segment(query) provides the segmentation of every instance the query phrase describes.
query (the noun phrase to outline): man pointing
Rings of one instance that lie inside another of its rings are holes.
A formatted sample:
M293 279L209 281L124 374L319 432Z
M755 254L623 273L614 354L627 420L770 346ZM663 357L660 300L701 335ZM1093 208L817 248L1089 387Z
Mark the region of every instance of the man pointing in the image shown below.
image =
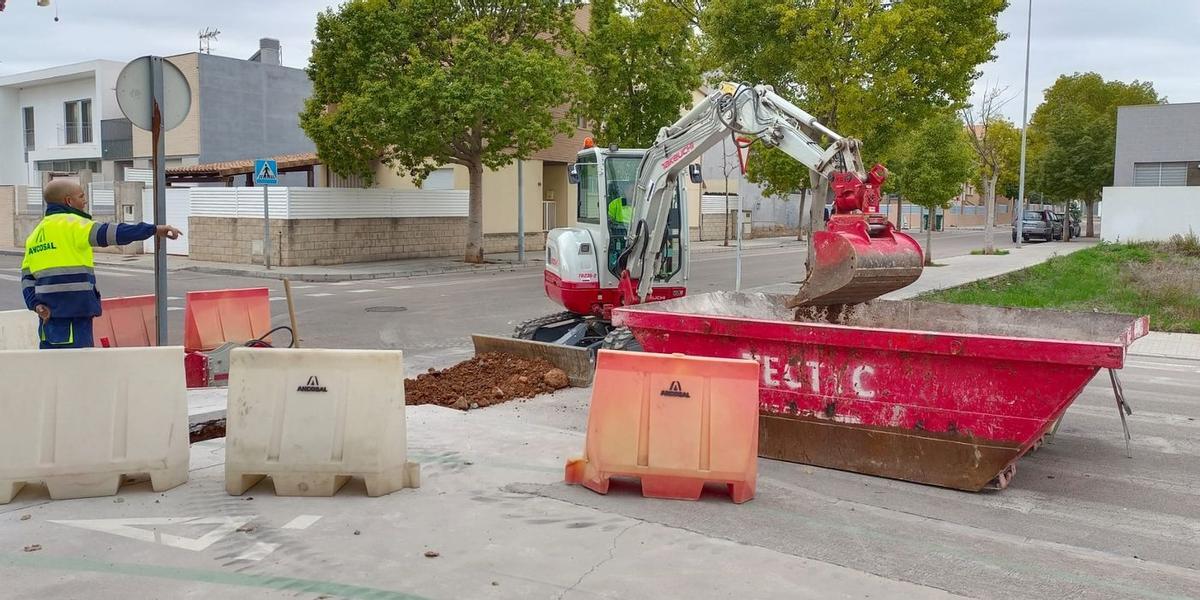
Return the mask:
M48 183L42 192L46 205L45 217L26 240L24 258L22 262L22 290L27 307L37 313L41 320L39 329L40 347L46 349L93 347L92 319L101 314L100 295L96 285L92 248L127 244L147 239L155 235L177 240L180 231L170 225L98 223L87 212L87 199L81 186L69 180L59 179Z

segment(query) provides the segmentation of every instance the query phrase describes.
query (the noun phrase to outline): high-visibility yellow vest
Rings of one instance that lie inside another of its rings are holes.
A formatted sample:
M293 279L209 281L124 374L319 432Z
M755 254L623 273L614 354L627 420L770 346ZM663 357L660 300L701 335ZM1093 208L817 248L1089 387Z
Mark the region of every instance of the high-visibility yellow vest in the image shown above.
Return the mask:
M46 216L38 225L26 240L26 249L22 267L36 275L47 269L78 267L94 268L94 253L88 237L92 234L95 223L78 215L61 213Z

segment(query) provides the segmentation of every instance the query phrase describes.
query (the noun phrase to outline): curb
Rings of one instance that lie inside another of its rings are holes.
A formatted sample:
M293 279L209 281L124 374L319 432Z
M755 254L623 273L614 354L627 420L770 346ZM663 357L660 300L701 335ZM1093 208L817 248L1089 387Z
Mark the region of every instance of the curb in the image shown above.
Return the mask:
M498 264L475 267L453 267L403 271L360 273L329 274L323 273L295 273L272 271L246 270L234 268L196 266L184 267L178 270L207 274L278 280L288 279L293 281L316 282L334 282L385 279L398 279L456 273L501 272L517 271L539 263L531 261L524 264Z

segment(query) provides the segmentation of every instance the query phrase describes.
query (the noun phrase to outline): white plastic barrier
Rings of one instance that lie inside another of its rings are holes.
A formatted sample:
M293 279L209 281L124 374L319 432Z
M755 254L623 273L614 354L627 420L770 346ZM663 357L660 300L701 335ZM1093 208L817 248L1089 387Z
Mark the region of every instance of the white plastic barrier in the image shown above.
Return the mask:
M331 496L352 477L364 478L368 496L382 496L406 487L419 487L419 465L407 462L403 357L400 351L236 348L231 352L226 437L226 490L233 495L242 494L266 476L271 476L277 496Z
M9 502L25 483L44 482L52 499L63 499L115 495L124 474L149 474L154 491L165 491L188 481L189 434L182 348L176 347L0 352L0 477L0 505Z
M11 311L0 311L0 350L22 350L37 349L39 345L38 318L32 311L24 310L13 310Z

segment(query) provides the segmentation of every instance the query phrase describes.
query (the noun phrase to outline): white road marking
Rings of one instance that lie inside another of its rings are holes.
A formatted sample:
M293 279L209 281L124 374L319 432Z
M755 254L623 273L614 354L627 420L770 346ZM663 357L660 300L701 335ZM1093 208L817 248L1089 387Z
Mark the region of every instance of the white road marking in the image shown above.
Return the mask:
M160 544L176 548L198 552L202 551L254 519L255 515L232 517L180 517L134 518L80 520L51 520L50 522L73 527L116 535L136 540ZM217 525L204 535L198 538L190 538L163 533L155 528L145 530L141 527L150 526L183 525Z
M366 293L375 292L379 290L371 289L358 289L354 290L347 290L347 293Z
M279 544L256 542L255 545L235 558L234 560L238 560L259 561L274 552L279 546Z
M269 298L269 301L282 301L286 300L286 296L275 296Z
M308 297L324 297L331 296L334 294L328 293L313 293L311 294L307 294Z
M309 289L318 286L312 285L294 285L293 284L292 289Z
M306 529L322 518L320 515L300 515L281 527L284 529L294 529L301 530Z
M168 306L167 309L169 311L180 311L185 310L184 307L174 307Z
M400 285L396 286L390 286L386 289L396 290L400 290L409 289L413 286L405 285Z
M4 274L0 274L0 280L11 281L16 282L21 280L21 278L17 276Z

